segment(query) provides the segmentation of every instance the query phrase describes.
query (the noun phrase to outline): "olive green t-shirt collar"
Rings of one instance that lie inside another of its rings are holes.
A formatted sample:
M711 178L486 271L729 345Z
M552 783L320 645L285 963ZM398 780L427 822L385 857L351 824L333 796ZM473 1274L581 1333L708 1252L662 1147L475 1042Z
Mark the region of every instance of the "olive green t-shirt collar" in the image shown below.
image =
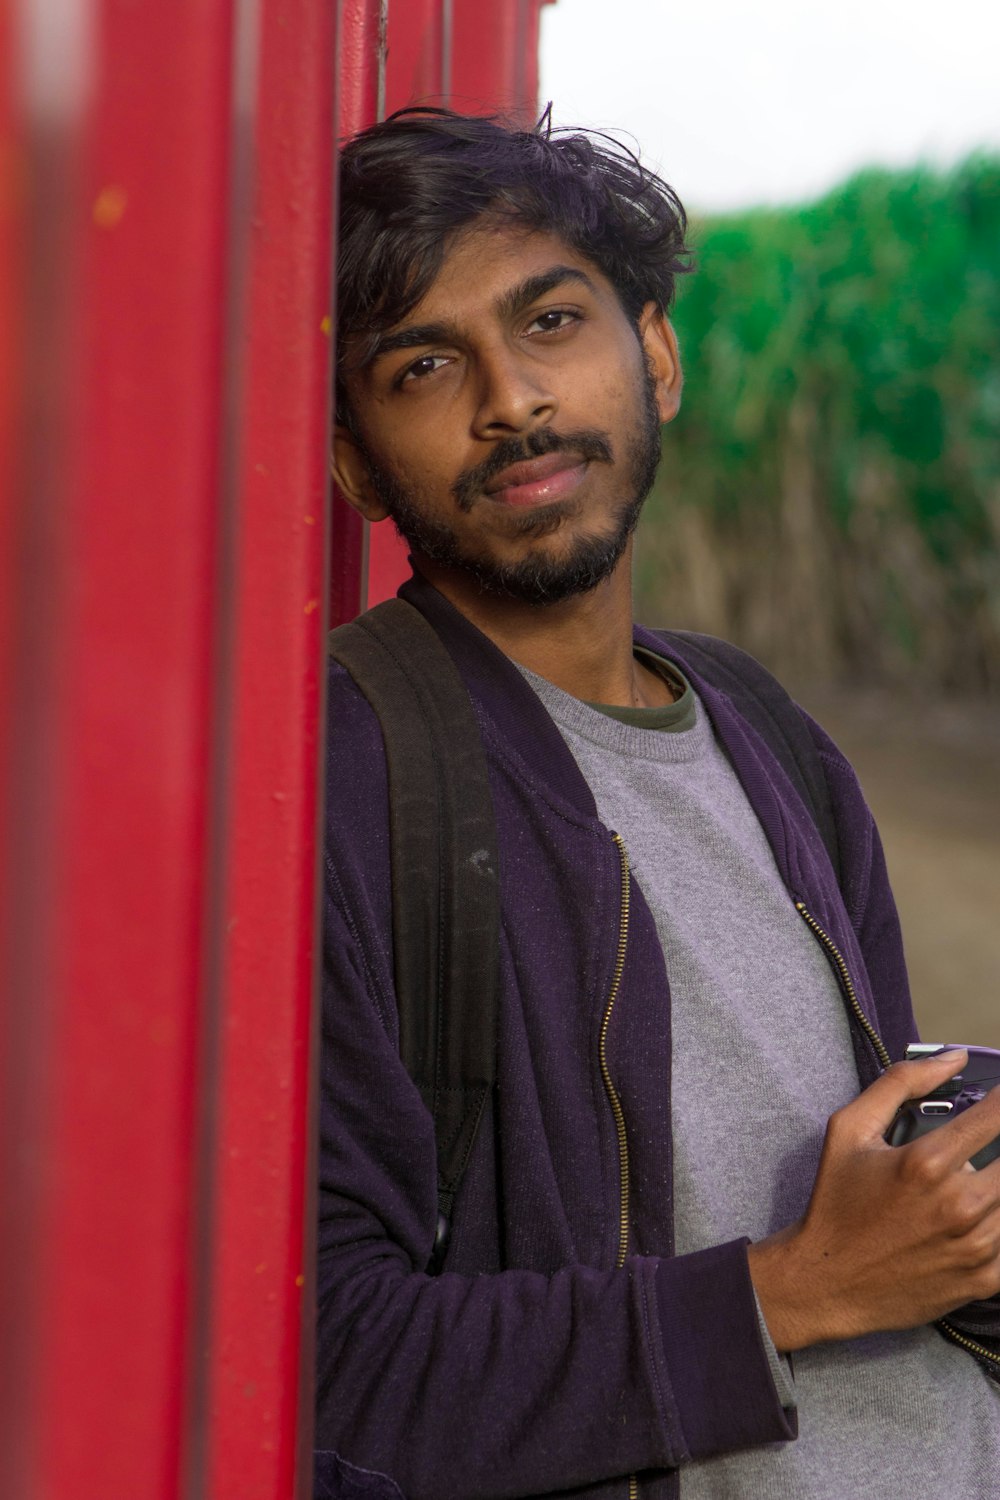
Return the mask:
M697 713L695 695L685 676L675 664L643 647L634 647L634 655L643 659L645 664L667 680L678 695L672 704L652 707L629 708L588 701L587 706L621 723L645 730L679 732L692 728L696 722Z

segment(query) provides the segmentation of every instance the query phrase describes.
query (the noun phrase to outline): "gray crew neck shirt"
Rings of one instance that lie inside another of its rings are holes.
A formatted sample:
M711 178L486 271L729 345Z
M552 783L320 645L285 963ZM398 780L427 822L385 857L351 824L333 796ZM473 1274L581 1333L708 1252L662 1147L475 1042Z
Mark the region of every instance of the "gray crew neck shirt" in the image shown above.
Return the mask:
M601 820L620 834L663 946L670 989L673 1059L662 1058L663 1087L670 1092L674 1147L674 1229L676 1253L684 1254L743 1235L757 1240L799 1218L808 1202L829 1114L857 1095L859 1087L843 1000L829 966L798 914L778 872L769 844L699 702L688 684L679 701L666 710L621 710L583 703L521 668L564 737L595 797ZM794 1397L799 1416L799 1439L689 1464L681 1472L681 1500L883 1500L922 1493L936 1498L1000 1495L1000 1391L971 1359L929 1327L813 1347L794 1355ZM782 1400L788 1386L777 1374Z

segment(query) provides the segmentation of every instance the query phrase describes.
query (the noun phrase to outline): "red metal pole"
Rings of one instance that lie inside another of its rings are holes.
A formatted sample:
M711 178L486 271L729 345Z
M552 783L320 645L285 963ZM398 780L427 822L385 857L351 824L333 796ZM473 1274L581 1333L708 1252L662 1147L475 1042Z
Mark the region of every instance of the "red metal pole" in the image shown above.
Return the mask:
M330 435L330 310L333 252L335 18L330 7L312 0L262 0L255 124L255 176L246 210L252 233L247 297L235 330L234 362L244 377L232 567L235 623L230 656L232 707L224 894L217 915L226 943L215 1076L218 1122L211 1192L214 1218L208 1401L207 1495L214 1500L275 1500L311 1493L311 1302L303 1295L315 1232L311 1196L313 1126L307 1100L314 982L319 754L325 669L327 496ZM300 1339L310 1370L300 1383Z
M443 76L451 24L450 9L442 0L409 0L405 5L391 6L389 14L389 47L386 71L387 113L410 103L442 104L447 86Z
M498 112L529 126L537 115L539 14L542 5L551 0L503 0L485 7L477 0L454 0L453 107L474 112Z
M29 683L40 678L39 660L29 660L31 506L26 473L28 429L41 426L40 402L30 400L26 333L29 280L28 229L30 218L27 125L12 6L0 2L0 170L5 186L0 192L0 720L5 728L0 738L0 1315L4 1352L0 1365L0 1494L25 1494L39 1437L34 1400L34 1322L30 1313L39 1293L32 1270L38 1247L37 1173L25 1143L35 1141L38 1123L37 1086L45 1035L44 952L32 938L46 904L32 850L32 825L41 822L39 776L30 774L40 747L38 699L30 694ZM44 346L43 330L36 330L36 352Z
M541 10L547 4L553 4L556 0L523 0L526 10L519 70L519 96L523 102L521 107L528 123L532 124L540 108L546 101L539 100L539 57Z
M45 1049L32 1058L37 1101L24 1146L36 1174L33 1334L35 1439L20 1493L32 1500L103 1500L114 1494L176 1500L187 1447L186 1398L190 1368L198 1082L206 926L203 883L209 844L217 509L230 108L231 28L226 0L150 0L142 6L108 0L91 7L92 51L58 59L84 74L79 98L90 102L80 135L79 176L58 182L68 229L56 279L65 272L70 284L71 379L43 394L70 435L64 462L46 496L52 526L37 568L35 611L45 616L44 666L50 699L39 760L24 770L24 791L47 811L38 828L37 859L45 874L31 941L40 989L26 999L46 1015ZM36 307L52 286L35 282Z

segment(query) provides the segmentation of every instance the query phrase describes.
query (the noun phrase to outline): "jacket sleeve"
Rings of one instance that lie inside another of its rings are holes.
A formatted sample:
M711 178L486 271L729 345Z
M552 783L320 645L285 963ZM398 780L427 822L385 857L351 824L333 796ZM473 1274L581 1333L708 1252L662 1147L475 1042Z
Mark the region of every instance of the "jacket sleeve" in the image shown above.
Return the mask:
M408 1500L498 1500L573 1488L647 1469L668 1468L708 1453L795 1436L770 1379L742 1242L671 1261L636 1256L616 1271L570 1265L548 1276L519 1268L475 1276L425 1274L437 1212L436 1163L432 1121L402 1064L365 955L367 945L346 907L330 899L327 906L321 1091L317 1446L364 1470L390 1475Z
M857 830L841 849L844 898L858 938L878 1008L883 1037L893 1061L903 1058L906 1045L920 1036L912 1009L900 926L879 834L852 767L823 730L806 716L823 762L839 828ZM947 1323L978 1347L978 1354L971 1350L991 1376L1000 1383L1000 1296L959 1309L948 1316ZM848 804L860 804L864 816L845 817Z

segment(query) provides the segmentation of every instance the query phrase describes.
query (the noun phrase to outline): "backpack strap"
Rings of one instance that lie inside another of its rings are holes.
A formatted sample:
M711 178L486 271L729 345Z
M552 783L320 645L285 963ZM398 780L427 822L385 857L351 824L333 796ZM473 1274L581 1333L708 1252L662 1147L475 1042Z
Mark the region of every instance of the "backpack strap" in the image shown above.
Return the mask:
M404 600L394 598L330 633L329 653L345 667L379 718L385 747L389 788L394 970L399 1016L401 1058L433 1116L437 1151L439 1219L431 1270L441 1269L454 1200L474 1143L484 1106L495 1084L499 975L499 898L496 830L485 755L469 694L447 651L423 616Z
M800 795L823 840L839 883L841 873L838 835L827 780L818 749L797 706L779 681L755 658L727 641L708 635L680 630L652 632L663 644L668 655L673 644L681 660L685 660L713 686L724 691L772 751Z

